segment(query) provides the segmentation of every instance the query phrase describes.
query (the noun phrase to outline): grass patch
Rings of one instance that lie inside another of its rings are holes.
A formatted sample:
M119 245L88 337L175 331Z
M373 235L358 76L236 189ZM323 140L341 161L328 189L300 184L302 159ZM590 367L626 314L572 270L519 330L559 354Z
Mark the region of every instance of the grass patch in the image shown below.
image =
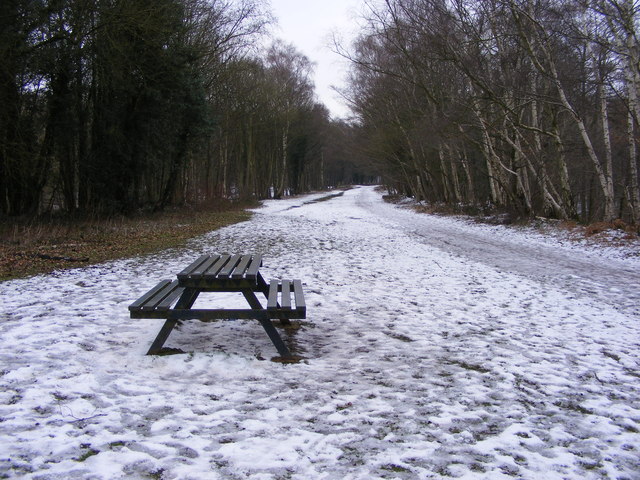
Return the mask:
M404 335L391 332L384 332L386 335L392 338L406 343L410 343L414 341L413 339L409 337Z
M620 362L621 357L613 353L603 350L602 352L604 356L608 357L616 361L616 362Z
M292 355L288 357L277 356L273 357L270 359L272 362L284 364L298 364L305 361L305 358L297 355Z
M87 459L100 453L100 451L92 448L88 448L84 453L74 460L78 462L83 462L87 460Z
M140 214L134 217L115 217L107 219L71 219L67 218L27 219L4 219L0 224L0 281L31 276L56 270L81 267L116 259L151 253L168 248L182 246L190 239L222 227L251 219L251 214L244 209L250 205L228 205L214 210L180 208L158 213Z
M485 374L490 372L491 370L483 367L479 365L471 364L464 361L462 361L452 360L448 363L456 365L464 369L474 371Z
M411 472L411 470L402 466L395 464L387 464L381 466L381 469L384 470L397 473L406 472Z
M149 478L153 479L160 480L163 478L164 470L165 469L159 469L148 473Z
M568 410L585 415L593 415L594 411L590 409L586 408L575 402L569 400L565 401L559 400L555 402L554 401L554 405L560 408Z
M162 348L161 348L159 352L155 353L156 356L167 356L180 354L184 354L188 353L178 348L164 347Z

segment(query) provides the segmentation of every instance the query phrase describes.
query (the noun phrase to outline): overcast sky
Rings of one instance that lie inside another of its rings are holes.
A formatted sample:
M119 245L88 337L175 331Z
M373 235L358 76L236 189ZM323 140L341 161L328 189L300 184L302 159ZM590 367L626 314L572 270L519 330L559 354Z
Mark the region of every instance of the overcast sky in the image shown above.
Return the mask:
M343 86L348 63L339 56L331 52L330 45L332 32L337 32L346 40L352 39L357 32L357 17L362 8L362 0L271 0L272 10L279 24L274 30L275 36L293 44L315 64L315 75L314 80L319 100L327 106L332 116L345 118L349 111L337 94L331 90L331 86Z

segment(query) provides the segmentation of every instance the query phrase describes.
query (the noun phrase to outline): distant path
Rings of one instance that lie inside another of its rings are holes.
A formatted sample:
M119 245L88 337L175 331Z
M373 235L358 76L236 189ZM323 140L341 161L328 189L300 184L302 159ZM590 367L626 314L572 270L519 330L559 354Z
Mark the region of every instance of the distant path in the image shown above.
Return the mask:
M476 261L503 271L520 275L573 292L577 295L589 297L608 304L619 310L636 314L640 312L640 270L637 263L606 259L585 255L581 258L572 251L569 255L557 247L533 243L525 244L510 237L499 238L481 228L475 229L468 224L443 221L436 216L424 215L417 219L415 214L390 205L380 206L379 194L368 188L361 188L356 202L358 206L378 216L408 233L419 237L421 242L450 253Z

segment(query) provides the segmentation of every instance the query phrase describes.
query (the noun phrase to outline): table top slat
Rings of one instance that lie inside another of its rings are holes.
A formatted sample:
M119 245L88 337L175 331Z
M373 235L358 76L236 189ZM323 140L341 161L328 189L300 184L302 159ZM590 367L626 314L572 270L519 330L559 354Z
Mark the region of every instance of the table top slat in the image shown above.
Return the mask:
M190 278L198 277L202 277L202 275L220 258L219 254L210 256L189 275Z
M204 262L209 258L209 255L202 255L191 264L179 273L177 274L178 278L188 277L187 276L192 273L191 272L195 270Z
M245 274L245 277L250 280L255 280L257 276L258 270L262 265L262 255L254 255L251 261Z
M241 255L237 254L231 257L230 259L218 273L216 278L229 278L233 270L236 266L240 260Z
M219 256L217 261L204 273L204 280L214 280L218 273L231 257L232 256L228 254L224 254Z
M252 255L243 255L240 260L237 266L232 273L231 278L235 279L239 279L243 278L246 272L248 266L252 258Z
M278 288L279 284L278 280L271 280L269 288L268 298L267 305L267 309L276 309L277 307Z

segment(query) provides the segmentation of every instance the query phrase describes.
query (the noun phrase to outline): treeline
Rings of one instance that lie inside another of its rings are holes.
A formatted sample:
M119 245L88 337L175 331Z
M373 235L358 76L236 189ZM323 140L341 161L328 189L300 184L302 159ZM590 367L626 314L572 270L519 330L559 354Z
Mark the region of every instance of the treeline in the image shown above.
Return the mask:
M492 205L524 215L538 215L585 221L608 220L620 217L637 223L640 215L640 193L638 183L638 134L640 81L639 4L631 0L388 0L370 5L367 24L352 53L353 68L349 94L358 120L357 125L360 145L382 173L388 187L420 199L459 205Z
M270 18L259 0L3 0L0 4L0 215L18 215L51 212L128 213L142 208L161 209L170 204L203 203L222 198L263 198L348 182L350 173L338 143L349 139L348 126L331 121L325 107L315 101L309 60L289 46L275 41L267 53L259 49Z

